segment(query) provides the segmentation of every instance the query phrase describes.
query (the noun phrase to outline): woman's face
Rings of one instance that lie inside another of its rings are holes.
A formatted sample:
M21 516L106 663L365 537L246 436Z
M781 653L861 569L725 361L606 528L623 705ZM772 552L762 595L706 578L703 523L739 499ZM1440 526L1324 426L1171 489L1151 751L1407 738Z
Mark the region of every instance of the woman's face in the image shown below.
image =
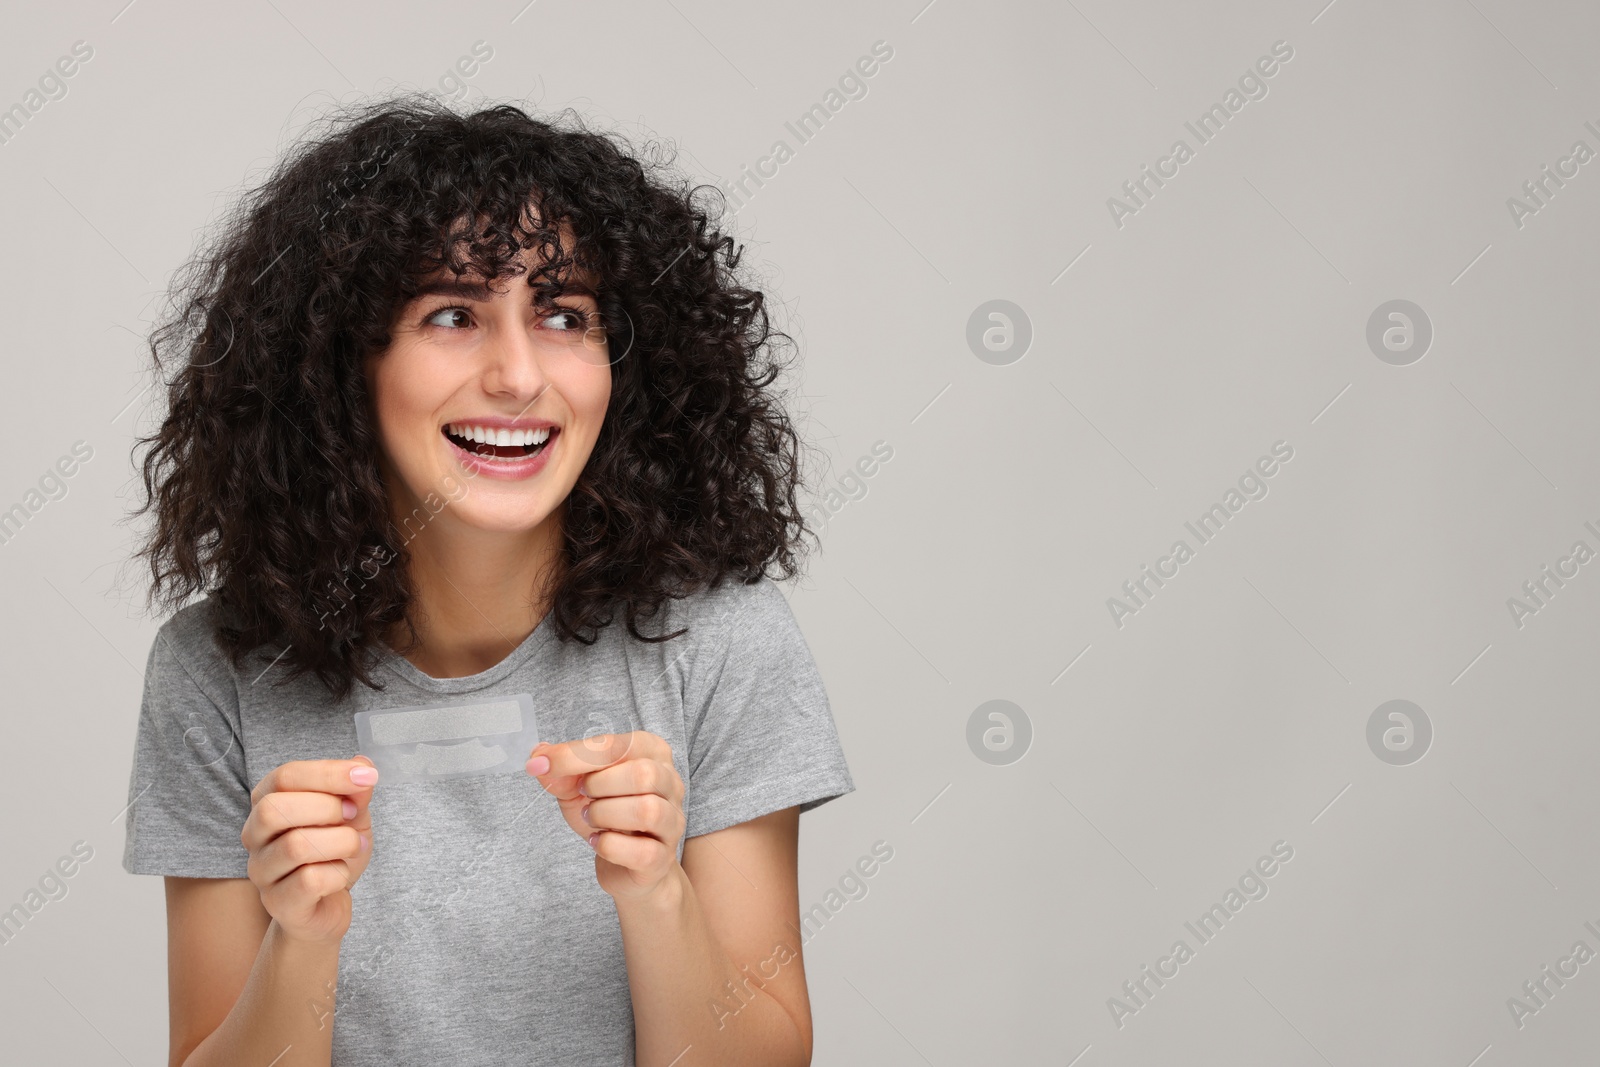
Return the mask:
M419 295L397 313L388 348L367 361L367 372L383 454L383 467L401 536L408 539L437 515L478 528L506 532L531 530L553 513L570 493L593 449L607 408L611 385L610 355L599 324L596 297L576 280L552 307L536 308L526 275L499 280L487 288L477 275L457 276L446 271L426 280ZM534 251L524 252L524 266L530 266Z

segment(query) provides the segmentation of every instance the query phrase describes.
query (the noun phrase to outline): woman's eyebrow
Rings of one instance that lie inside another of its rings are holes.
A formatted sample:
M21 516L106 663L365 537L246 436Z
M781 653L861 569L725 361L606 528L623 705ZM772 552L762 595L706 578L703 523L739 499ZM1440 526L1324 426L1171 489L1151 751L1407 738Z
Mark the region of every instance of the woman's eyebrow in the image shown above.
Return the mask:
M457 278L436 278L421 283L411 298L417 300L430 296L439 295L450 296L484 302L488 302L495 294L481 281L469 281ZM599 295L587 284L581 281L573 280L561 284L559 295L587 296L597 300Z
M594 288L586 281L581 279L570 279L561 283L561 291L563 295L568 294L586 296L598 300L598 295Z
M434 295L446 295L484 302L490 301L492 294L485 282L475 282L452 278L437 278L421 283L410 299L415 300Z

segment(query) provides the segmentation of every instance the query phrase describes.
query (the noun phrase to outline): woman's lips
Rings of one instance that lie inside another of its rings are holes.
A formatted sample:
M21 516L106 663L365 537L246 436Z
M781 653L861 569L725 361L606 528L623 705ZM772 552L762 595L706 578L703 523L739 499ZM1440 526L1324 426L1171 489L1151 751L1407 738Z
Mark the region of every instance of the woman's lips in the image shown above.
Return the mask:
M528 453L525 446L503 446L463 442L441 430L441 435L445 438L460 464L475 473L497 478L516 480L531 477L544 469L560 435L559 427L552 427L548 438L536 452Z

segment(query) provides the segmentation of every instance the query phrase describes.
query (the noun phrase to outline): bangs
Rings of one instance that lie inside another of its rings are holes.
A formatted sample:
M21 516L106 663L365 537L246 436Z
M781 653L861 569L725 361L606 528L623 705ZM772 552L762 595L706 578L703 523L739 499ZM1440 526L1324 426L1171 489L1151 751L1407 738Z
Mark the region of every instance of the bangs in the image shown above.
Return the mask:
M537 304L546 306L570 291L599 296L601 281L592 249L579 245L574 230L572 210L557 214L548 210L549 200L536 186L504 197L489 197L481 190L451 213L417 219L413 232L433 233L433 240L416 244L400 276L398 298L403 301L414 296L421 281L445 274L492 285L526 274ZM529 271L523 260L523 252L533 250L534 269Z
M612 216L592 203L596 167L606 161L576 158L557 129L529 122L491 131L446 111L426 111L359 128L339 146L340 159L329 161L338 176L326 185L318 207L326 254L343 267L393 279L392 302L397 305L413 297L421 280L447 274L494 284L526 273L539 303L549 303L568 291L586 289L597 296L604 278L599 247ZM530 273L522 258L531 249L536 266Z

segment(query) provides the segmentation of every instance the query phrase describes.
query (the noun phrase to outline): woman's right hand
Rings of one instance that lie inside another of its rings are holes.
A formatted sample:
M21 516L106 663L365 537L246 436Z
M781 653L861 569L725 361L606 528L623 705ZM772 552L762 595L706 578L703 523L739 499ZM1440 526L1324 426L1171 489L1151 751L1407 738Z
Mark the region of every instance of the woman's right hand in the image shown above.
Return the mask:
M371 854L370 799L378 771L365 756L348 760L290 761L271 770L251 792L252 809L241 834L241 842L249 852L248 877L258 890L265 909L290 939L338 943L348 930L352 909L349 890L367 867Z

